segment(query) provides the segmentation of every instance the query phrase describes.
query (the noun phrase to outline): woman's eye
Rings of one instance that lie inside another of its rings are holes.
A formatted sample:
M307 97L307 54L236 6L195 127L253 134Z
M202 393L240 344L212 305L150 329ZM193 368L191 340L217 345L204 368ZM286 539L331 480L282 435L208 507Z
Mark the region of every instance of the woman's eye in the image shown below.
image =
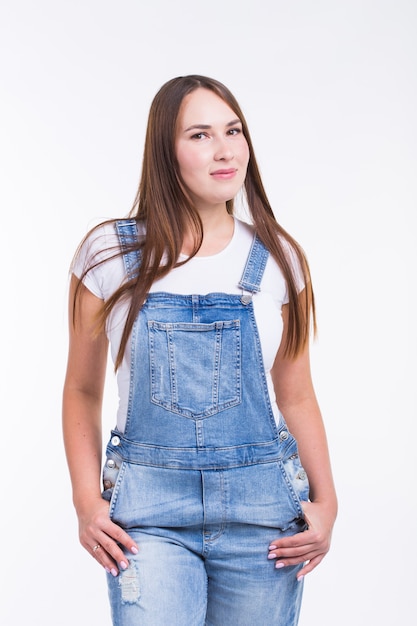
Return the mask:
M239 134L243 131L239 128L231 128L230 130L229 128L228 134L234 136Z
M191 136L191 139L198 139L196 140L203 139L206 135L206 134L202 132L200 132Z

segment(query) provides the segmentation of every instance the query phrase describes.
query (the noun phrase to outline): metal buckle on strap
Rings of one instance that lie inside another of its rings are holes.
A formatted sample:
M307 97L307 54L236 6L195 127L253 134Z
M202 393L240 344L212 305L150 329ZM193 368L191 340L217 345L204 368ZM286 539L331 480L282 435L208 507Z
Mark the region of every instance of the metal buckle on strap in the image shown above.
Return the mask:
M243 294L240 299L242 304L245 305L247 305L251 303L252 299L252 294Z

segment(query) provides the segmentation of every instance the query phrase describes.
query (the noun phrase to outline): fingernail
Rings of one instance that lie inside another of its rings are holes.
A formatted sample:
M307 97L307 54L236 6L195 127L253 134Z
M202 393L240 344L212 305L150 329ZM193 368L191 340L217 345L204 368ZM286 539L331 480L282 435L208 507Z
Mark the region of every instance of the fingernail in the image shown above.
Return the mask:
M297 581L300 582L303 580L304 576L302 575L297 577Z
M269 550L273 550L277 548L277 546L275 545L270 545L269 548Z
M106 565L104 568L107 573L109 574L110 572L110 567L109 569Z
M119 564L121 569L123 570L127 569L128 565L125 561L121 561Z
M275 566L276 569L280 569L284 567L284 563L280 562L277 562Z
M134 546L131 547L131 552L136 555L137 553L138 555L138 549Z
M268 559L272 559L276 558L276 554L269 553L267 557Z
M113 568L110 571L110 572L115 578L118 574L118 573L117 569Z

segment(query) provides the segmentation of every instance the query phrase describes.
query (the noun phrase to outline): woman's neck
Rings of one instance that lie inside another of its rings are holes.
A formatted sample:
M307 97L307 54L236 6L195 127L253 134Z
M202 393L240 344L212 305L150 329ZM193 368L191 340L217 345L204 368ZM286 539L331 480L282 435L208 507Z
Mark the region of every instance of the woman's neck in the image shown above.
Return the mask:
M203 227L203 239L202 244L196 256L209 256L214 255L222 251L230 242L233 236L234 230L234 217L225 211L213 212L199 212ZM191 254L194 248L194 240L192 234L188 233L185 237L182 249L182 253L188 256Z

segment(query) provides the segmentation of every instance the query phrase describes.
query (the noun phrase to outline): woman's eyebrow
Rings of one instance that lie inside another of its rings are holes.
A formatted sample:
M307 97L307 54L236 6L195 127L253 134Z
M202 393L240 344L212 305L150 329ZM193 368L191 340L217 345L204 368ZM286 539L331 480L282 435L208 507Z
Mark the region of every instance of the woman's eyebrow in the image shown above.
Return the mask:
M187 132L191 130L197 130L195 129L204 130L208 130L212 128L212 126L211 125L203 124L194 124L184 130L184 132ZM230 127L241 123L240 119L236 118L226 124L226 127Z

